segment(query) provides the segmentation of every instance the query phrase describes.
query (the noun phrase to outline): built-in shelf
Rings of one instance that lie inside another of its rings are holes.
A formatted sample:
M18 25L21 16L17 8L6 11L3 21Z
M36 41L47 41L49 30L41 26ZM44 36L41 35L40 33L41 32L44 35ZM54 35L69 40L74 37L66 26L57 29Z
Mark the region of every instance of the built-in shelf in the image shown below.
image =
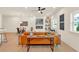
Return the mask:
M50 18L48 16L45 20L45 31L49 31L50 27Z

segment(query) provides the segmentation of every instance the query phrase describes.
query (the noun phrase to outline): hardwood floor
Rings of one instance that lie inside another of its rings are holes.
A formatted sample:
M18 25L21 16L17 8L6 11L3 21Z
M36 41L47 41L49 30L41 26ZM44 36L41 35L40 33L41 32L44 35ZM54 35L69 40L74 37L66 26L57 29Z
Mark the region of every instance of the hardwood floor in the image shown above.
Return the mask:
M14 34L10 33L8 34L7 35L7 39L8 41L3 43L0 47L0 52L26 52L27 51L27 47L26 46L22 47L21 45L18 45L18 35L13 33ZM51 50L49 46L45 46L39 45L41 46L31 46L30 48L30 52L51 52ZM77 52L69 46L63 42L62 42L60 47L58 48L54 48L54 51L57 52Z

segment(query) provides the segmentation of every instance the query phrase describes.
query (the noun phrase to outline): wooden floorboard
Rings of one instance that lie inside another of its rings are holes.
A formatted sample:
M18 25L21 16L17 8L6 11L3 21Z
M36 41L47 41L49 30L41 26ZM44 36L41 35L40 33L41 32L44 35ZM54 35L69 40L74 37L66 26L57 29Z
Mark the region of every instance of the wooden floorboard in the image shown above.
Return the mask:
M27 47L25 46L22 47L21 45L18 45L18 35L14 33L8 33L7 35L7 39L8 41L3 43L0 47L0 52L27 52ZM61 42L61 45L59 47L55 47L54 50L54 52L76 52L76 50L75 50L63 42ZM43 45L37 46L38 45L34 46L31 46L29 51L32 52L52 52L50 46L41 46Z

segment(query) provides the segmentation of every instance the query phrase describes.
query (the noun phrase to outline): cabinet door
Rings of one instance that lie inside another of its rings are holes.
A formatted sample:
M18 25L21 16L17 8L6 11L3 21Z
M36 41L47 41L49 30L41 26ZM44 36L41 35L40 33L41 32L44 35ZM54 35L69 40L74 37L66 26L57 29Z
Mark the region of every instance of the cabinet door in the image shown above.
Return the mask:
M30 44L50 44L50 39L32 39L31 41L30 39Z

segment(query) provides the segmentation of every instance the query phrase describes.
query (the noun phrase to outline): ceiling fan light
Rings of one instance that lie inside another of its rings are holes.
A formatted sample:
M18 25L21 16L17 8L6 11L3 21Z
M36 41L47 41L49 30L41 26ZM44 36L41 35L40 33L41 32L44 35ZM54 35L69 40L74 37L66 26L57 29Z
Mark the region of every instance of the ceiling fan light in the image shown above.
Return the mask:
M42 10L40 13L43 14Z
M37 12L40 13L40 11Z

